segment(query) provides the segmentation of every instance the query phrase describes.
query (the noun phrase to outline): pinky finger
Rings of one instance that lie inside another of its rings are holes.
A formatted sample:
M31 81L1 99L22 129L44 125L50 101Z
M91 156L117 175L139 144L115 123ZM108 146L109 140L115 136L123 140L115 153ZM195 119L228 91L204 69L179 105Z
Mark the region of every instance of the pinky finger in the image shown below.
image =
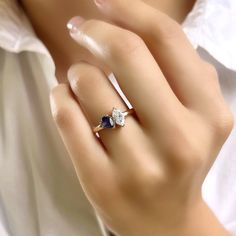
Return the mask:
M60 84L54 88L51 92L50 97L51 111L57 127L64 143L71 158L77 174L80 180L83 184L87 184L97 178L97 174L103 173L103 174L107 173L109 162L108 156L104 147L95 136L77 101L75 100L68 84Z

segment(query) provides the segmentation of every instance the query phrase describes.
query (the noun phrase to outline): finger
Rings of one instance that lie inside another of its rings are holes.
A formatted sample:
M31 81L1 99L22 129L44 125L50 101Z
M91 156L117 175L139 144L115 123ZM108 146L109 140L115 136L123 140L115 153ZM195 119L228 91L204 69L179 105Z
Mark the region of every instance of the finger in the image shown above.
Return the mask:
M68 78L70 82L70 85L80 104L92 126L94 127L98 125L100 121L102 116L111 113L113 106L123 111L127 110L127 107L117 92L101 70L95 66L84 62L81 62L70 67L68 74ZM120 155L128 152L130 147L137 145L138 138L136 137L142 138L142 130L138 122L133 115L128 115L125 120L125 127L117 127L113 129L108 128L103 130L99 131L99 135L106 148L111 156L119 156L120 159L125 155Z
M208 73L209 66L201 60L199 56L187 38L180 25L168 16L157 9L149 5L143 1L137 0L132 1L132 7L130 7L130 2L125 0L100 0L95 2L100 10L113 22L120 26L136 33L142 38L143 38L159 65L170 85L181 102L187 107L205 111L205 110L209 108L208 104L212 106L212 93L216 91L211 87L215 86L216 79L213 75L215 81L210 80L212 79L212 73Z
M50 95L51 110L57 126L61 136L74 164L75 168L80 180L86 180L87 182L92 179L97 178L97 174L107 173L107 171L109 164L109 159L106 152L101 144L92 132L89 124L76 101L73 97L73 93L72 93L68 84L60 84L53 89Z
M71 32L72 37L81 45L88 49L91 52L103 63L108 65L115 76L122 90L134 108L139 119L143 126L153 129L155 125L161 133L165 128L165 133L168 129L169 125L167 124L173 116L178 117L180 111L183 107L169 86L158 66L142 39L135 34L131 32L103 21L95 20L89 20L82 23L77 21L78 18L73 18L70 24L73 25ZM161 122L156 123L156 117L158 117Z

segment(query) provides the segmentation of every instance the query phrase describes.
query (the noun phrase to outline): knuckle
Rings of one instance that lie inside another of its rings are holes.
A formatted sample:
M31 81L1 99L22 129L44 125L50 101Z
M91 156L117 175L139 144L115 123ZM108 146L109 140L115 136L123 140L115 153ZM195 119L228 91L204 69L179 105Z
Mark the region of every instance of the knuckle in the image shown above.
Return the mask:
M61 100L61 98L62 94L70 92L69 91L69 86L66 84L59 84L51 90L50 94L50 98L51 112L53 118L55 122L59 125L63 124L68 122L69 119L68 114L70 113L70 109L66 106L64 104Z
M207 62L204 62L205 73L209 79L212 79L211 87L215 86L217 90L216 99L218 99L218 102L213 106L214 110L210 119L210 122L213 129L217 137L227 137L233 128L234 124L234 116L227 103L226 102L221 90L218 78L218 73L215 67L211 64Z
M178 171L179 168L182 172L182 169L190 169L199 167L202 164L203 160L203 156L198 152L200 151L190 150L192 149L188 146L187 146L182 149L184 150L178 151L180 152L176 155L179 156L175 159L177 160L176 165Z
M218 73L215 67L211 64L207 62L203 61L203 63L204 71L208 78L212 79L213 81L218 83Z
M179 157L180 169L181 167L185 169L185 170L187 169L191 171L194 169L198 169L199 167L203 165L204 161L204 157L202 152L201 154L199 150L194 150L190 148L189 149L189 145L185 150L180 153Z
M211 124L214 130L218 137L219 136L225 138L227 138L230 133L232 130L234 126L234 115L230 109L226 107L227 108L223 108L225 109L220 111L217 116L215 116L214 120L212 120Z
M63 127L68 126L66 125L70 124L71 120L71 114L70 114L71 112L69 108L70 107L68 107L64 105L60 106L57 106L52 113L53 118L57 125L62 128Z
M164 176L163 171L161 171L157 164L145 163L144 165L137 167L136 167L134 171L130 171L127 173L123 174L122 182L121 183L122 187L125 191L129 193L130 189L134 190L138 190L140 193L140 195L146 196L146 197L152 194L154 189L155 192L157 188L164 180Z
M205 62L205 69L210 76L214 77L218 77L218 74L216 68L211 64L207 62Z
M119 35L115 35L110 41L109 39L110 44L109 46L110 52L110 56L113 57L117 58L121 57L123 58L127 56L132 55L141 48L143 48L145 44L141 37L136 34L132 32L127 30L123 30Z
M153 169L153 166L149 168L147 164L139 173L137 177L136 178L137 183L142 186L146 186L151 188L152 189L154 188L152 187L157 187L162 179L163 178L159 170L155 166Z
M176 136L177 137L173 143L171 144L171 148L168 152L167 154L170 160L171 160L172 166L169 168L173 169L178 172L178 171L182 172L182 171L187 169L190 170L197 168L203 164L204 158L204 153L201 151L202 147L194 138L189 135L187 136L182 133L177 133Z
M50 98L55 99L53 100L58 100L56 99L60 96L61 92L66 91L68 89L68 85L63 83L61 83L57 85L51 89L50 94Z
M179 24L173 20L170 20L170 21L157 24L157 22L156 21L152 22L151 27L153 29L152 31L158 41L162 43L163 42L167 43L170 39L172 42L173 38L175 40L176 38L183 37L184 34L183 33L181 28Z
M81 92L86 91L88 91L99 83L100 83L99 80L105 75L102 75L102 71L99 68L84 62L81 62L77 64L72 66L69 70L68 72L68 76L70 83L71 88L76 95L77 95Z

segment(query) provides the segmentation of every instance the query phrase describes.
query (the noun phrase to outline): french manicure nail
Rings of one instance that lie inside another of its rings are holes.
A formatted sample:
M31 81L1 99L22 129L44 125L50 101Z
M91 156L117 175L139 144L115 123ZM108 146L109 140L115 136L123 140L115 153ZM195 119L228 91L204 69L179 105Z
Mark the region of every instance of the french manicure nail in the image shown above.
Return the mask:
M71 33L76 33L78 30L80 26L85 20L83 17L79 16L76 16L74 17L69 20L67 24L67 28L69 29Z

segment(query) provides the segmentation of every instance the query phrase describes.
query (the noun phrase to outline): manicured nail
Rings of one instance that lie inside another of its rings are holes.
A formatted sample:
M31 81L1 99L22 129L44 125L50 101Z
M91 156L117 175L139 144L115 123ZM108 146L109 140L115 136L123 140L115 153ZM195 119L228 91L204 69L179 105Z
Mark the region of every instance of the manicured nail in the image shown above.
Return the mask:
M83 17L79 16L76 16L74 17L69 20L67 24L67 28L69 29L71 33L76 33L78 30L80 26L85 20Z
M103 3L104 5L105 0L94 0L94 3L98 6L102 6Z

